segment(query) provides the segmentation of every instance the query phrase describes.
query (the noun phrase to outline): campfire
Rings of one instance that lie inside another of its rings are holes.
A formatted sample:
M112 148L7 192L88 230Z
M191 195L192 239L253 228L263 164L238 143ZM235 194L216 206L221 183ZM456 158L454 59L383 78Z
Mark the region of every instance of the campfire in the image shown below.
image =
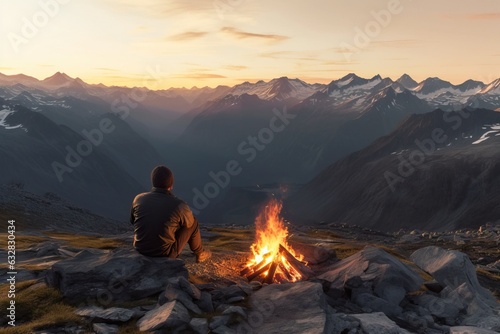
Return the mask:
M302 262L303 258L302 254L298 254L287 244L288 232L283 220L280 216L282 205L279 201L272 199L260 214L255 221L256 229L256 241L251 245L252 256L240 274L246 277L248 281L259 280L263 283L278 283L293 282L303 279L307 279L312 276L312 271Z

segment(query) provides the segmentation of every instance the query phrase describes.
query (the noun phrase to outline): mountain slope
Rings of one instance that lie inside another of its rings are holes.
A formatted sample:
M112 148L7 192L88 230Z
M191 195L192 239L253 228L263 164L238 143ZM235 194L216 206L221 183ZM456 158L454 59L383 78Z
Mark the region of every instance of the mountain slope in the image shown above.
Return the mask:
M412 116L396 130L389 135L381 138L366 148L351 155L327 168L309 183L287 203L287 208L293 217L311 221L333 221L392 231L402 228L436 230L443 230L466 227L476 227L486 222L500 220L500 209L497 204L500 199L500 158L498 151L500 128L500 113L487 110L464 110L459 113L437 110L431 113Z

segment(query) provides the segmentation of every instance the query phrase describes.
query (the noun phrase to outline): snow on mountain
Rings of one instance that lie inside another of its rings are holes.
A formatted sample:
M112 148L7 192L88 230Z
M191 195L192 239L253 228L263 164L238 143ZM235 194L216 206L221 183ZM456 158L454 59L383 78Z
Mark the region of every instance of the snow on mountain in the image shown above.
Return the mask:
M291 100L299 102L312 95L320 89L324 87L323 85L315 85L309 84L299 79L290 79L285 77L273 79L268 82L262 80L255 83L245 82L235 86L225 94L238 95L248 94L251 95L257 95L260 99L267 100L271 100L284 101Z
M407 74L403 74L401 77L396 80L396 82L400 84L405 88L411 90L415 89L418 85L418 84L412 77Z
M491 95L496 94L500 95L500 78L495 80L482 89L481 89L479 93L482 94L487 94Z

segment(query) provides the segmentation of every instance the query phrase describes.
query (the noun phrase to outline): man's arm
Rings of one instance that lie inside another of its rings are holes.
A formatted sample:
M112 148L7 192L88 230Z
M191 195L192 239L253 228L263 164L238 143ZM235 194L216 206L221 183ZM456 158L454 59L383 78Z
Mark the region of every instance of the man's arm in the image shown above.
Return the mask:
M186 203L181 203L178 208L179 212L180 220L180 226L188 228L192 227L195 221L194 215L189 207Z

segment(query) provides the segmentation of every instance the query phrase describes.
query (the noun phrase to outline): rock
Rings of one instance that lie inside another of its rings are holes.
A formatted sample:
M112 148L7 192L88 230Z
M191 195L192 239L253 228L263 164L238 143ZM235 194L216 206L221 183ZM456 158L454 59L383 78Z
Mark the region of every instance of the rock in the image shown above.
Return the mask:
M428 290L432 292L437 293L439 294L443 289L444 288L442 285L435 281L431 281L429 282L425 282L424 285Z
M479 327L465 326L458 326L454 327L450 327L450 334L497 334L498 332L486 329L478 328Z
M355 318L345 314L341 313L331 313L329 316L331 320L330 321L332 325L331 332L336 334L339 333L351 333L356 331L360 326L360 322Z
M403 310L400 306L391 303L383 299L367 293L362 293L357 295L354 300L357 304L363 308L368 308L374 311L378 312L382 312L388 316L396 317L401 315Z
M195 301L196 304L202 311L206 313L210 313L214 312L214 307L212 301L212 297L210 293L206 292L201 292L201 296L200 300Z
M384 313L379 312L375 313L361 314L356 314L350 315L359 321L364 332L371 334L409 334L411 333L397 326L395 322L386 317Z
M213 330L212 329L212 333L217 334L236 334L238 333L234 330L228 327L223 325L223 326L218 327Z
M190 328L197 334L204 334L208 333L209 330L208 323L207 319L203 318L193 318L189 323Z
M115 334L119 332L119 327L116 325L111 325L103 323L94 323L93 325L93 329L96 334Z
M336 257L336 251L319 245L314 245L295 242L289 240L289 244L295 252L303 256L303 261L305 261L309 264L314 265L321 264L327 261L337 262L338 260Z
M181 289L182 290L187 293L188 293L190 297L198 301L201 297L201 291L193 284L188 281L185 277L181 276L180 276L176 279L178 279L178 284Z
M423 282L422 278L407 266L397 259L381 249L372 247L366 247L365 249L331 266L328 271L317 278L332 282L331 288L343 288L346 281L351 278L359 276L363 282L372 282L375 295L397 306L402 300L406 293L418 290Z
M84 250L73 258L57 262L47 272L46 281L49 286L59 289L64 297L73 300L96 300L96 303L106 304L114 300L120 301L141 299L161 292L165 287L169 278L177 276L187 277L188 273L182 260L165 258L153 258L144 256L131 249L119 249L114 251Z
M111 322L126 322L133 318L136 313L132 310L123 308L113 307L105 309L97 306L91 306L87 307L80 308L75 311L76 314L83 317L92 318L98 321Z
M322 285L318 283L307 282L292 283L266 286L256 292L249 298L251 307L248 313L248 320L238 325L238 332L273 333L309 333L307 334L322 333L329 328L329 319L327 319L327 306L323 292Z
M428 294L424 294L414 298L415 303L423 307L430 312L430 314L441 319L445 319L445 323L448 325L455 325L460 312L461 308L455 303L450 302L450 300L442 299Z
M210 322L209 327L212 330L226 325L230 319L231 318L230 315L223 315L221 316L214 316Z
M458 251L452 250L445 250L439 247L433 246L428 246L414 252L410 257L413 262L423 270L430 274L444 287L448 287L455 289L464 283L469 284L474 291L490 306L496 306L497 302L491 293L487 290L480 286L474 266L467 255Z
M189 294L181 290L175 288L169 284L163 293L161 293L158 300L158 304L161 305L176 300L180 302L189 310L198 315L202 313L199 307L194 303Z
M247 315L242 307L238 306L229 306L229 307L225 309L222 313L222 315L239 315L244 319L248 318L247 317Z
M242 301L247 297L247 293L243 290L242 290L240 286L236 285L229 285L231 286L221 288L213 291L212 294L212 298L215 302L227 304Z
M172 327L176 327L184 325L189 323L191 319L187 310L180 302L176 301L166 303L146 313L137 323L137 327L142 331L153 331L166 328Z

